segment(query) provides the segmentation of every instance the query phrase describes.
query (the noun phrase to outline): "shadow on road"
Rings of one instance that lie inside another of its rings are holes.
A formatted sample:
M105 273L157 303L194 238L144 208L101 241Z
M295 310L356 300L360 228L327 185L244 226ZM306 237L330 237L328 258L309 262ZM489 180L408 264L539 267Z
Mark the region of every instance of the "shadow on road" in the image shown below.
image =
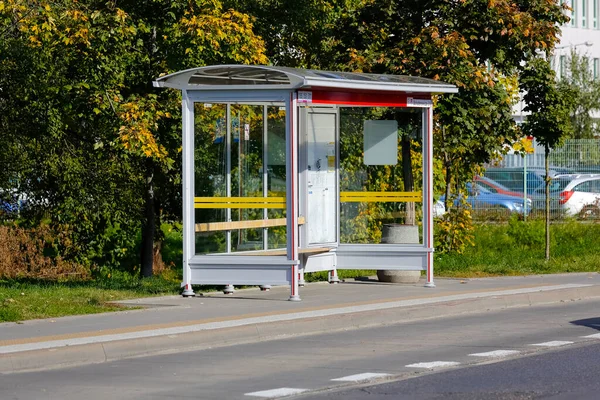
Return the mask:
M575 324L573 325L583 326L595 329L599 331L600 331L600 317L595 317L597 318L580 319L582 320L571 321L570 323Z

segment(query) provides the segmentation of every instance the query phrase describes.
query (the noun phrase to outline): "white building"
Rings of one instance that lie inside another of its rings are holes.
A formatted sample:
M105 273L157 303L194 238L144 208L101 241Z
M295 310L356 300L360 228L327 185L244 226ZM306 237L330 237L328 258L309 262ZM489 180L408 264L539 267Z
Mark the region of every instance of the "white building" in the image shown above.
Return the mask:
M555 48L553 57L551 61L558 78L566 73L569 56L573 50L581 55L589 58L594 78L600 78L600 0L563 0L572 10L567 12L572 20L561 27L561 32L560 41ZM520 124L526 119L527 113L523 111L524 105L522 101L515 105L513 113L515 121Z
M572 20L561 27L560 43L557 44L551 61L558 78L566 73L568 61L572 51L589 58L594 78L600 79L600 0L563 0L572 10L567 12ZM534 140L534 154L527 155L527 163L531 166L543 166L544 160L544 148L535 144ZM523 123L529 113L523 111L525 104L521 101L513 108L513 117L518 124ZM523 166L523 157L508 155L503 161L504 166Z
M560 42L557 46L554 55L554 65L557 72L558 76L565 72L568 58L572 50L575 50L577 53L590 59L594 77L596 78L600 77L600 0L568 0L564 1L571 7L570 17L571 21L560 28L562 32Z

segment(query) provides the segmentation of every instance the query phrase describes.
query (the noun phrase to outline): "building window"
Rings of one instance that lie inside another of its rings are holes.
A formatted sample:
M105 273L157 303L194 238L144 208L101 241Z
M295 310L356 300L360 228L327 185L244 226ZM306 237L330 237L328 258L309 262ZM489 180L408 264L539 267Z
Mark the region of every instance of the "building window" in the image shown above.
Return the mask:
M586 28L587 26L587 4L587 0L582 0L581 5L581 26L582 28Z
M576 4L577 0L572 0L570 5L572 9L571 14L571 26L577 26L576 15L577 17L577 9Z
M598 58L593 58L593 66L592 64L593 72L593 76L594 80L597 80L599 78L600 70L600 59Z
M592 0L592 21L593 27L594 29L598 29L598 0Z
M559 61L559 72L560 78L562 78L566 77L566 66L567 68L566 61L566 55L561 55Z

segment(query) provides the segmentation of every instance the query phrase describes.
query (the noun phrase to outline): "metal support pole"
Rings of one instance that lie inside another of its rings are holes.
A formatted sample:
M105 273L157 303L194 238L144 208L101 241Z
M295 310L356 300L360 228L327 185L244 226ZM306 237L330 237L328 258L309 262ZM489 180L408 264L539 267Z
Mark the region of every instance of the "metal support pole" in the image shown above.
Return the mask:
M263 107L263 197L268 197L268 110L266 104ZM263 228L263 250L268 250L268 228ZM263 219L267 220L269 216L268 209L264 208L263 211Z
M231 117L231 104L226 104L226 196L231 198L231 151L232 137L231 126L232 122ZM226 230L226 252L231 253L232 246L231 239L231 230ZM234 285L226 285L223 291L226 294L234 294ZM232 222L231 213L231 208L226 208L226 222Z
M433 204L433 105L424 109L422 114L423 122L423 189L424 193L423 200L423 238L426 249L433 249L433 214L432 210ZM434 288L433 252L429 251L427 254L427 282L424 287Z
M287 230L287 259L295 262L291 269L291 280L290 284L291 288L290 301L300 301L298 287L299 275L298 238L298 213L299 209L298 200L298 137L297 94L295 91L290 93L290 97L286 101L286 208Z
M226 108L226 196L231 198L231 145L232 141L231 126L231 105L227 103ZM231 230L226 230L226 252L231 254ZM226 221L231 223L231 209L227 207L226 212Z
M268 110L266 104L263 107L263 197L268 197ZM268 228L263 228L263 250L268 250ZM268 291L271 289L271 285L261 285L260 288L263 291ZM269 216L268 213L268 209L264 208L263 211L263 219L267 220Z
M189 98L186 90L182 92L182 161L183 165L182 174L183 220L184 225L183 234L183 288L182 297L193 297L195 294L192 288L191 269L189 262L195 251L195 246L194 185L194 108L194 103Z

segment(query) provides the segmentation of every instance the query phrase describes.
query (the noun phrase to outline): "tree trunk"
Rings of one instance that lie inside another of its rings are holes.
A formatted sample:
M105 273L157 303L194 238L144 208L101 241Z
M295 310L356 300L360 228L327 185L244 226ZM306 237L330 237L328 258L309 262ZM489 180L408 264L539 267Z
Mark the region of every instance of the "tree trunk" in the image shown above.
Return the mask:
M153 267L154 261L153 256L154 250L153 246L155 233L155 212L154 201L153 178L153 173L149 167L146 179L145 208L144 221L142 232L141 255L141 273L142 277L149 277L153 275Z
M410 148L411 146L410 137L407 135L403 135L401 139L402 155L403 179L405 192L412 192L414 189L414 180L412 168L412 161ZM406 205L405 225L416 225L416 219L415 202L408 202Z
M547 144L545 147L545 174L546 172L545 181L545 259L548 261L550 258L550 188L549 165L549 148ZM527 179L527 177L524 178Z

